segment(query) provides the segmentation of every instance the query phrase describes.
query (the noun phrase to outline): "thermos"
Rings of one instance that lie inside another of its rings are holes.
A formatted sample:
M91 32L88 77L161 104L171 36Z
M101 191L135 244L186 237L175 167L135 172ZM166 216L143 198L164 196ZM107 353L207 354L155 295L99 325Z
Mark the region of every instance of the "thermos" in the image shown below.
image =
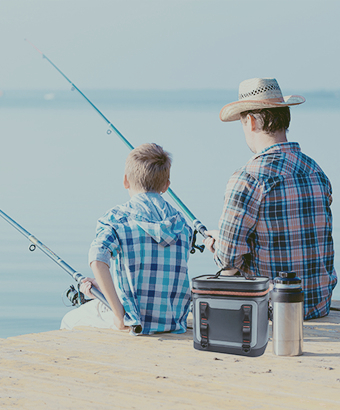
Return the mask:
M304 316L303 307L303 302L304 298L301 283L301 279L297 277L295 272L279 272L279 274L274 280L274 286L271 294L273 313L272 330L273 328L273 354L281 356L295 356L302 355L303 351L303 320Z

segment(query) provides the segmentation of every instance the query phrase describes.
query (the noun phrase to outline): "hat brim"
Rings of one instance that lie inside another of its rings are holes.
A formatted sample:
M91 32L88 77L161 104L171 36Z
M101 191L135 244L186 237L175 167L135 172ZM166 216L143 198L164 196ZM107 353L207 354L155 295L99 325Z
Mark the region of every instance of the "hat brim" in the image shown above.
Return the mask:
M221 109L220 114L220 119L225 122L229 122L233 121L240 120L240 113L245 111L261 109L270 108L277 108L281 107L292 106L301 104L305 102L305 98L301 96L297 95L292 95L284 97L282 102L272 102L268 100L264 101L258 100L246 100L233 102L226 105Z

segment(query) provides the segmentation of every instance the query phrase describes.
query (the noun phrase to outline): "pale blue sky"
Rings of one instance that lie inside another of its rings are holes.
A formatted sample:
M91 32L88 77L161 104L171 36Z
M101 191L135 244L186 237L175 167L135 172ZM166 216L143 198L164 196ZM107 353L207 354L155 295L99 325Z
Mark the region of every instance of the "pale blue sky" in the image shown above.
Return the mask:
M81 88L177 89L182 88L237 88L240 81L254 77L277 77L283 91L299 93L305 90L340 89L339 73L340 59L340 1L336 0L237 0L108 0L0 0L0 38L1 44L0 89L24 88L63 89L69 87L64 79L56 73L24 39L28 38L64 71Z

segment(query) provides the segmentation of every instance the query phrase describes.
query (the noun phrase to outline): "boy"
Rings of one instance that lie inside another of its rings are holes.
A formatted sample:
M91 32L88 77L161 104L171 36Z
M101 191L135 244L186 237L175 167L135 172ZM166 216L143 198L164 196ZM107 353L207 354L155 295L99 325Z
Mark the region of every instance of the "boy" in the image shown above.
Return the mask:
M181 333L186 331L186 323L190 302L190 292L187 265L192 239L192 231L185 221L184 217L160 196L169 188L171 156L156 144L144 144L131 151L127 158L124 179L124 186L129 192L131 198L126 204L114 207L98 220L96 235L89 252L89 262L96 280L87 278L81 286L81 291L90 296L90 286L98 287L109 302L112 312L98 300L93 300L70 312L63 319L61 328L71 329L75 326L89 326L127 330L131 327L141 325L143 334L151 334L157 332L169 332ZM113 275L110 274L110 259L114 260Z

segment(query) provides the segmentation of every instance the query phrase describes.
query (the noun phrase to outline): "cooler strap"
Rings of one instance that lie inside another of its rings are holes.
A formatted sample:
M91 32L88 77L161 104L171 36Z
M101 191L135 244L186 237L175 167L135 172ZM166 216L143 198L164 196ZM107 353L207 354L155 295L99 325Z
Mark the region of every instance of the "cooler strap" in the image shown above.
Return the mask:
M208 332L209 334L208 314L209 306L207 302L200 302L199 306L200 310L200 332L201 340L200 344L204 349L208 348L209 342Z
M243 310L243 314L242 333L242 349L245 353L249 353L251 349L250 342L251 344L251 338L252 316L252 306L248 304L246 305L242 305L241 309Z

